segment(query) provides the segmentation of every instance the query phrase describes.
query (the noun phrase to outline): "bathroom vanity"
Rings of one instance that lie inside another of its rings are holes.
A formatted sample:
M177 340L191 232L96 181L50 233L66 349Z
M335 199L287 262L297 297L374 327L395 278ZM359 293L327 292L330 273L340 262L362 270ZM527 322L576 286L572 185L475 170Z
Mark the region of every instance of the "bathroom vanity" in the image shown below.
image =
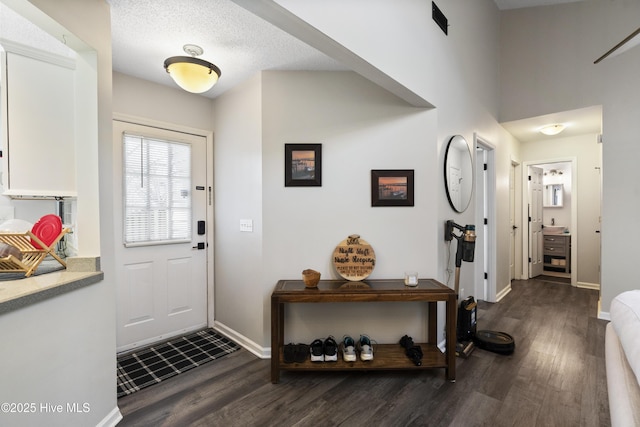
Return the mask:
M557 271L566 273L570 273L571 255L571 234L546 234L543 236L544 244L544 270L551 271Z

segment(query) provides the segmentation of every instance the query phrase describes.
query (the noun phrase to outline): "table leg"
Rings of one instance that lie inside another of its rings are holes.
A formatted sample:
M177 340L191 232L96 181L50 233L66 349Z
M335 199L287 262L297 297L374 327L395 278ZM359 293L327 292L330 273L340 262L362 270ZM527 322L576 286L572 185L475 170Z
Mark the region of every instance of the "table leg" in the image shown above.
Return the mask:
M428 329L427 344L433 344L437 343L437 302L428 302Z
M456 308L457 300L455 294L451 294L446 304L446 351L447 367L445 373L446 379L452 382L455 382L456 367L456 355L455 351L456 343Z
M271 381L275 384L279 382L279 376L280 372L279 368L280 362L280 350L283 345L284 321L284 305L272 297L271 304Z

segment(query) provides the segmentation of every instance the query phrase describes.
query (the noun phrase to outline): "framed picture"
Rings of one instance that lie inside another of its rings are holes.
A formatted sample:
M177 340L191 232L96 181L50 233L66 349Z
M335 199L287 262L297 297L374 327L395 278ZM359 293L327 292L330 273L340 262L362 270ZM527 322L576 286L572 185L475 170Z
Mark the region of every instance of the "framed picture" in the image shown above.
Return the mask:
M321 144L285 144L285 187L294 186L321 186L322 160Z
M373 207L382 206L414 206L414 170L371 170L371 202Z

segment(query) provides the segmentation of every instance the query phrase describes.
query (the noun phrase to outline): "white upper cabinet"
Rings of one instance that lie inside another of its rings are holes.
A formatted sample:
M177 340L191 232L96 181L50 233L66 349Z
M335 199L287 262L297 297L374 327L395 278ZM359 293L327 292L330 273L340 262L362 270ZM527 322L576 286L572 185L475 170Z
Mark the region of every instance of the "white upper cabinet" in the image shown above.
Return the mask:
M0 87L2 119L1 123L3 168L2 180L3 194L10 196L63 197L76 197L75 126L75 92L74 88L75 62L72 58L63 57L13 43L2 41L2 79Z

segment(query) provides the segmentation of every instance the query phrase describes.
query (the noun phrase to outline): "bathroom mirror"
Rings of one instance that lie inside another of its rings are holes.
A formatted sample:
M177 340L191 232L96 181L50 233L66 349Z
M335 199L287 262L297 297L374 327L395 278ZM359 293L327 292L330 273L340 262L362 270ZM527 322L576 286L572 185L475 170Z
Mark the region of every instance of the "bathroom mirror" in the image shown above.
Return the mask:
M563 184L551 184L549 185L545 185L544 189L543 200L543 207L563 207Z
M460 213L464 212L470 203L473 186L473 166L471 152L469 147L465 138L459 135L454 135L448 142L445 153L444 168L445 188L448 200L451 206L455 211Z

